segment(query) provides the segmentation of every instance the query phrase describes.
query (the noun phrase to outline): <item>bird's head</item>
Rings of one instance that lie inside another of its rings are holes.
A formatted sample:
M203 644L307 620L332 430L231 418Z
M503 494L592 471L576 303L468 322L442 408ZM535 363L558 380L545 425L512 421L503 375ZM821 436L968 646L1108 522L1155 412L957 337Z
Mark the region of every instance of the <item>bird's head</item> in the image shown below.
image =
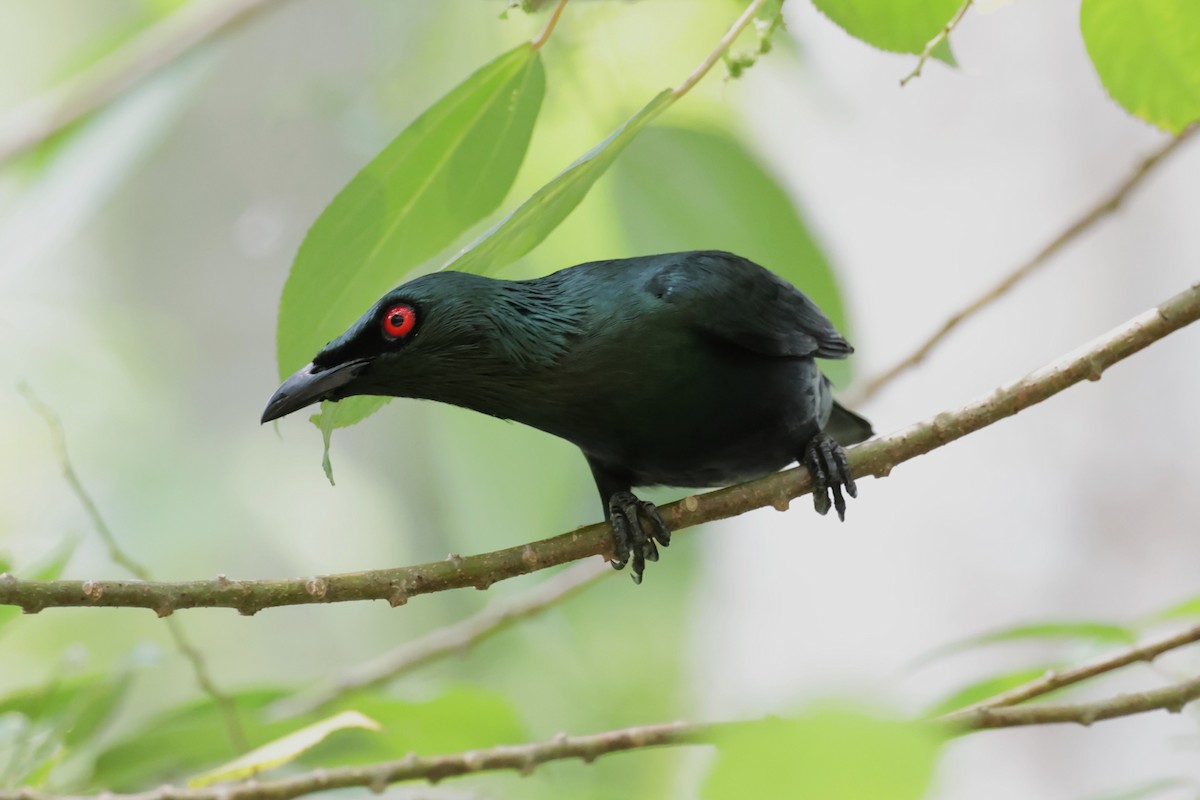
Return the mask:
M554 277L532 281L507 281L444 270L419 277L387 293L342 334L326 345L307 365L285 380L268 402L261 421L274 420L323 400L334 401L357 395L371 395L433 399L509 418L542 399L546 370L555 367L578 329L582 312L578 304L563 303Z
M310 362L285 380L271 397L263 413L262 422L269 422L324 400L335 401L356 395L423 396L421 385L429 382L439 363L455 361L455 353L479 347L471 330L481 299L485 302L489 287L486 279L459 273L442 272L421 277L387 293L346 330L317 353Z

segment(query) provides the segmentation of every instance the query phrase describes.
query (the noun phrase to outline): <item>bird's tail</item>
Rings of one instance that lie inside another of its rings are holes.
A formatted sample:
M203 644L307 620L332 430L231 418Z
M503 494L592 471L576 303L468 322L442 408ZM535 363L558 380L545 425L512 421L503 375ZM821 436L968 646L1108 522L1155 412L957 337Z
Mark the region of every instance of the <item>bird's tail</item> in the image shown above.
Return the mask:
M825 429L841 446L847 446L861 442L871 437L874 433L871 424L864 418L848 410L834 400L830 417Z

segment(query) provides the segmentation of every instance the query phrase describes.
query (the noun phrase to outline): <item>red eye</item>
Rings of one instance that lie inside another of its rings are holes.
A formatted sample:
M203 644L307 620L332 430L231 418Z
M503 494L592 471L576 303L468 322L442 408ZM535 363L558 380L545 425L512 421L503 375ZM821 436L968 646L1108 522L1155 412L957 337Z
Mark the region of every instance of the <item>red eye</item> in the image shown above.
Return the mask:
M396 305L387 311L383 319L383 330L388 337L395 338L402 338L411 333L416 323L416 311L408 305Z

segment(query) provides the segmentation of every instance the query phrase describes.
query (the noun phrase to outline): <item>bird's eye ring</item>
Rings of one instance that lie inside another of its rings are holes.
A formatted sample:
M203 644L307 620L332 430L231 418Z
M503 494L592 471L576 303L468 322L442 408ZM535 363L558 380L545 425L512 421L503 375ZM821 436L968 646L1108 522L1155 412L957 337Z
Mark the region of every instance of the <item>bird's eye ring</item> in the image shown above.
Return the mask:
M389 309L383 317L382 324L383 331L386 336L393 339L399 339L408 336L414 328L416 323L416 312L410 305L399 304Z

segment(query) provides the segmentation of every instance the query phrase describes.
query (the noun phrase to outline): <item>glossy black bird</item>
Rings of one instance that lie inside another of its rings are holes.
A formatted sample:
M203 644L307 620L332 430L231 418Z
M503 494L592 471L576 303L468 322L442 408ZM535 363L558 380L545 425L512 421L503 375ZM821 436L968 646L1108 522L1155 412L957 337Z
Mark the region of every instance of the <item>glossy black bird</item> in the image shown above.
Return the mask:
M592 470L614 537L614 569L632 559L633 580L640 582L646 560L658 560L657 544L669 545L670 532L654 506L632 495L633 486L717 487L760 477L800 460L813 472L815 508L824 515L832 504L844 518L843 487L852 498L857 493L842 447L870 437L870 423L838 405L814 358L844 359L853 349L819 308L794 286L747 259L719 251L697 251L586 263L533 280L509 281L456 272L439 272L419 277L387 293L353 325L281 385L267 405L261 421L273 420L319 401L374 395L431 399L518 421L571 441L581 448Z

